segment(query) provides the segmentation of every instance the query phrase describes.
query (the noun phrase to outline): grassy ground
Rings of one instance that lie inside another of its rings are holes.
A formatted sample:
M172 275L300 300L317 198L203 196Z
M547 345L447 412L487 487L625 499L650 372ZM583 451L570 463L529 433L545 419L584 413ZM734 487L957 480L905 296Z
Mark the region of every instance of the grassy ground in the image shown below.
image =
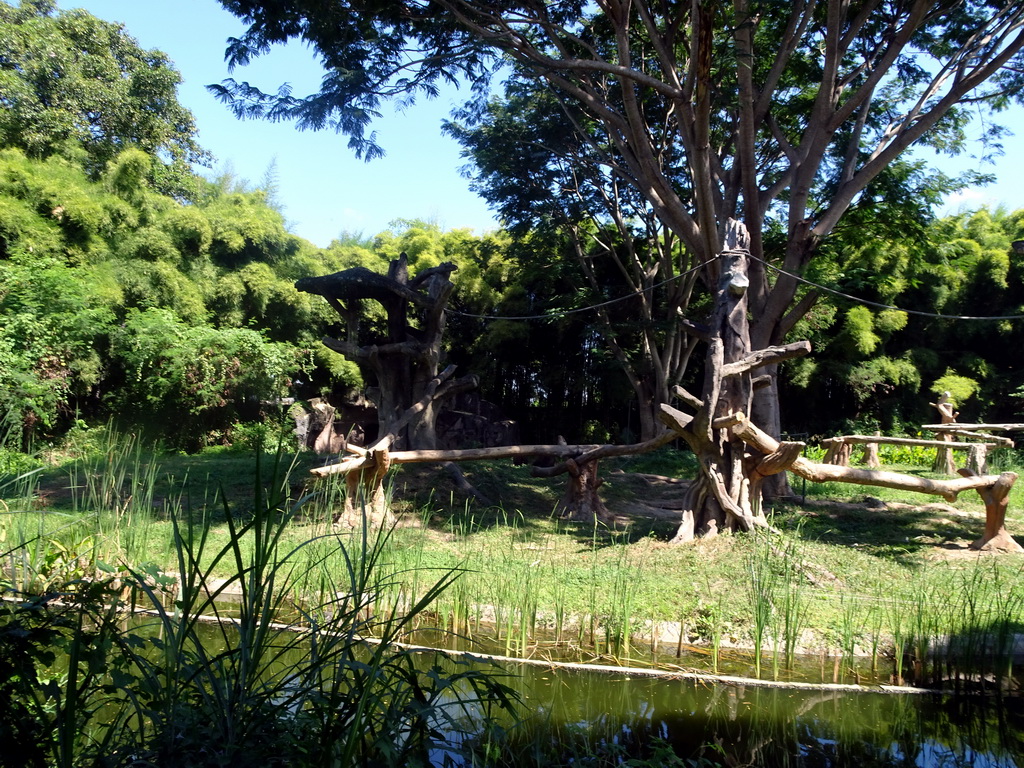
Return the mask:
M1010 633L1024 626L1024 556L980 554L967 549L983 528L983 507L976 493L966 491L954 505L879 488L793 483L797 498L771 511L779 535L726 535L684 546L669 545L678 515L673 508L694 468L689 454L667 448L657 454L602 463L603 496L616 521L610 526L567 523L553 514L565 480L533 479L529 467L503 462L464 464L465 476L496 505L486 508L459 495L440 468L405 464L392 477L393 504L400 517L387 553L393 575L380 589L410 599L446 570L459 569L462 575L439 601L437 621L471 635L494 623L508 653L533 653L553 641L605 653L628 653L623 640L660 638L661 647L692 643L713 648L735 644L793 651L826 648L844 655L899 650L986 632ZM156 455L123 436L53 455L32 475L0 485L1 534L7 543L29 542L6 566L42 581L93 561L172 569L172 515L208 527L213 544L228 539L226 515L242 519L251 512L255 486L272 478L273 456L264 456L259 471L251 451L213 450L197 456ZM297 549L296 566L312 589L318 569L344 567L332 553L331 513L339 502L337 485L312 486L306 471L319 460L307 453L295 459L288 479L292 499L308 498L291 524L283 550ZM1024 534L1024 488L1013 489L1007 525L1012 534ZM919 466L885 467L930 476ZM216 566L227 577L230 563Z

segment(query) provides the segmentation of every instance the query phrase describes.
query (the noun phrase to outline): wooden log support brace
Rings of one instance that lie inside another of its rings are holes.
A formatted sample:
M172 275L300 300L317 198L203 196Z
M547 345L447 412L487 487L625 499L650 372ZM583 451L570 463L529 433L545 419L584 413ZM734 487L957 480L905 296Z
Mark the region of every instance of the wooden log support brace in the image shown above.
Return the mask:
M1007 510L1010 490L1019 476L1012 472L1003 472L991 486L977 489L985 505L986 511L986 522L983 536L971 544L972 549L983 551L1019 552L1024 550L1010 535L1005 528L1005 518ZM962 469L958 472L964 477L977 477L970 469Z
M799 457L806 445L802 442L781 442L777 450L764 457L757 466L754 471L763 478L789 469L795 459Z
M886 487L940 496L950 502L955 501L960 492L971 489L977 490L986 507L986 522L984 535L969 546L976 550L1011 552L1024 552L1024 549L1005 531L1005 518L1009 492L1018 477L1016 473L1006 472L999 475L980 475L967 470L960 470L961 477L944 480L935 480L886 471L859 469L812 462L800 456L795 456L789 465L781 467L814 482L836 481L861 485ZM770 455L781 451L780 443L751 423L743 413L734 413L716 420L713 425L718 428L729 428L738 437L763 454Z
M783 346L775 346L755 351L741 360L723 365L721 371L723 377L736 376L760 368L809 354L811 350L811 345L809 341L804 340Z
M333 517L334 525L350 528L362 527L364 521L372 527L388 526L393 522L393 514L389 508L383 486L383 481L392 464L390 455L386 447L370 450L366 457L354 460L357 464L345 475L346 495L344 509Z
M825 463L840 466L848 466L851 453L851 447L843 437L825 439L823 443L826 447Z
M873 440L864 444L863 457L864 462L869 469L879 469L881 465L879 454L878 441ZM880 432L875 431L874 437L880 437Z

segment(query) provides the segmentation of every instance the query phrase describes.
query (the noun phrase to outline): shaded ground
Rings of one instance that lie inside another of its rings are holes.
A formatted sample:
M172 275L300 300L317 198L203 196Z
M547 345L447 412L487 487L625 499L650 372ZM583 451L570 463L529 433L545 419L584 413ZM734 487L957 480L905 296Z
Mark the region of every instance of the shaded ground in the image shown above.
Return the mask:
M795 496L776 504L772 513L774 525L784 530L799 530L802 538L898 560L921 557L939 560L972 559L979 555L968 547L984 530L984 508L975 491L965 491L954 505L933 501L934 497L838 484L807 488L808 495ZM666 539L674 535L689 478L636 470L607 462L601 494L614 517L611 527L623 530L632 542L651 535ZM529 467L494 462L463 464L466 477L498 505L491 512L494 525L511 511L521 512L526 525L531 517L551 517L566 483L565 478L539 479L530 476ZM486 519L488 511L457 493L440 469L406 464L395 479L395 499L412 507L432 506L440 517ZM1012 500L1007 522L1010 533L1024 538L1024 511L1017 488L1016 504Z
M936 560L977 557L967 546L981 534L984 522L983 508L975 492L965 492L955 505L933 502L930 497L879 498L886 490L831 484L823 487L795 488L810 492L775 506L775 524L782 529L802 528L802 537L878 555L898 558L913 552ZM241 451L214 451L196 456L173 455L97 458L44 470L31 479L36 508L68 510L100 498L114 507L145 491L152 496L152 509L159 512L174 500L184 498L194 505L213 505L220 492L229 499L236 510L244 512L260 473L265 484L274 473L274 457L262 456L258 471L252 453ZM531 476L531 466L503 462L468 462L462 465L465 477L495 505L488 508L457 490L447 472L438 465L402 465L391 478L396 509L456 525L470 518L477 524L500 526L515 514L523 524L553 518L567 478L540 479ZM669 538L674 534L691 472L688 455L672 451L640 461L636 458L604 462L601 475L605 481L600 492L614 518L611 527L625 532L633 542L644 537ZM323 463L323 459L309 453L299 455L290 471L293 498L324 485L312 482L307 469ZM1007 522L1011 534L1024 535L1019 488L1015 492ZM279 474L291 465L290 458L278 467Z

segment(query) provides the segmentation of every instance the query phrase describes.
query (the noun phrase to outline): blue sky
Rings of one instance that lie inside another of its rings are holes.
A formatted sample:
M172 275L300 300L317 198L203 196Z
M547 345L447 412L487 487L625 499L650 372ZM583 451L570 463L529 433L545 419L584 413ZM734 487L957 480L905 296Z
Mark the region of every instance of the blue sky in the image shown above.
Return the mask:
M213 0L57 0L61 8L81 7L103 20L120 22L145 49L159 48L169 56L183 77L178 99L196 116L200 144L216 156L215 171L230 167L234 174L255 184L261 182L273 163L278 197L291 231L323 247L344 231L371 236L385 230L396 217L435 220L445 229L470 228L480 235L499 226L483 200L469 190L469 183L457 170L464 164L455 141L440 135L440 124L466 92L456 92L421 102L401 114L388 104L382 108L383 119L373 125L388 156L368 163L356 159L347 146L347 138L330 131L299 131L290 123L238 120L204 88L230 75L273 92L282 82L290 82L298 93L309 93L318 86L321 72L309 51L297 45L277 51L229 75L223 56L227 38L242 33L244 25Z
M161 49L172 59L184 79L178 98L196 116L201 144L216 156L215 171L230 168L237 177L259 184L273 164L278 197L291 231L323 247L343 231L371 236L383 231L397 218L431 219L446 229L469 228L480 234L499 226L483 200L476 196L458 170L463 164L456 142L440 135L440 123L465 96L457 91L417 104L401 114L386 104L374 128L388 156L368 163L356 159L346 145L346 138L331 132L300 132L290 123L238 120L204 88L229 76L223 56L227 38L242 33L244 25L213 0L57 0L62 8L81 7L104 20L121 22L143 47ZM948 200L944 212L1002 204L1012 209L1024 208L1024 186L1018 179L1024 171L1024 109L1015 109L1002 121L1019 133L1004 140L1005 153L994 167L980 167L999 176L995 185L966 191ZM321 73L309 51L297 45L277 50L232 74L270 92L283 82L290 82L298 93L310 93L319 83ZM949 173L978 166L974 158L938 159ZM935 160L930 150L923 157Z

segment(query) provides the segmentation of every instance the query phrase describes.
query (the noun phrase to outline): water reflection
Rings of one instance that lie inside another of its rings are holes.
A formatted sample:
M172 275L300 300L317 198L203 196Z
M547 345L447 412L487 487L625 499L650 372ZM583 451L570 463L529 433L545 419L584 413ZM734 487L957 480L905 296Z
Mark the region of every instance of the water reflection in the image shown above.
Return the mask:
M728 765L775 766L809 768L899 766L926 768L954 766L983 766L1013 768L1021 765L1024 704L1019 698L952 697L930 694L843 693L830 691L799 691L725 685L705 686L684 680L633 679L517 666L520 690L534 712L535 723L564 739L588 737L592 744L596 735L621 745L626 752L640 752L653 736L669 744L676 755L693 759L703 757Z
M1024 768L1024 696L854 692L703 683L689 679L637 677L507 662L499 668L509 674L502 681L520 694L527 718L524 726L511 729L510 754L535 755L538 743L545 746L544 760L515 760L504 764L588 765L583 757L595 753L650 757L658 747L686 760L708 759L713 765L794 768L949 768L967 766L986 768ZM437 654L426 651L419 656L426 667L437 662ZM432 639L428 633L415 633L417 643ZM446 752L437 764L452 760L455 752Z

